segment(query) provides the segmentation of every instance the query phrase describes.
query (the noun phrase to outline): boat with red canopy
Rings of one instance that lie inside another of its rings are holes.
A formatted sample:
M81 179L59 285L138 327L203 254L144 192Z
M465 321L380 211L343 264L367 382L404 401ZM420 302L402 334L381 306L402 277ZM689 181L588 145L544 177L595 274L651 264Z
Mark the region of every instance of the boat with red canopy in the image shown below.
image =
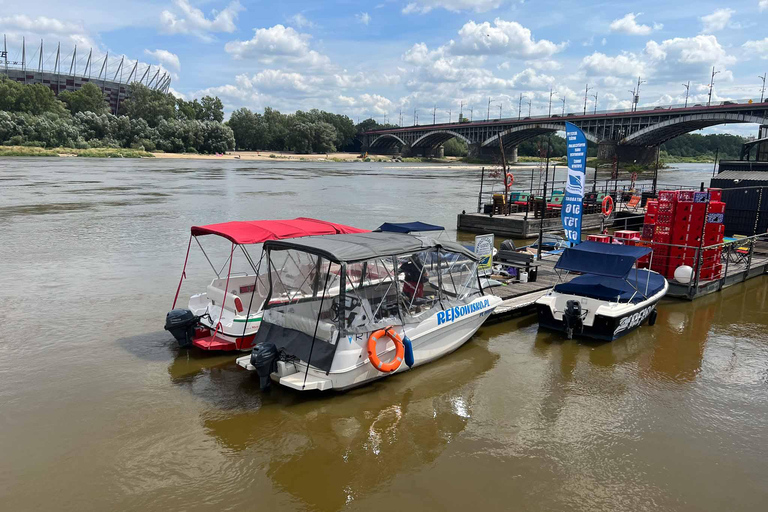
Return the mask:
M260 272L262 257L254 261L246 246L261 244L269 240L281 240L310 236L363 233L368 231L345 225L310 218L300 217L289 220L236 221L192 227L183 269L171 311L167 314L165 329L171 332L181 347L195 346L204 350L230 351L235 350L250 350L261 322L263 304L268 294L272 280L277 278L266 272ZM191 296L187 309L175 309L183 281L187 277L186 270L193 239L197 244L216 275L205 291ZM199 237L214 235L232 242L228 257L220 269L216 268L200 242ZM232 272L233 261L240 252L244 256L247 272ZM222 272L227 266L227 273Z

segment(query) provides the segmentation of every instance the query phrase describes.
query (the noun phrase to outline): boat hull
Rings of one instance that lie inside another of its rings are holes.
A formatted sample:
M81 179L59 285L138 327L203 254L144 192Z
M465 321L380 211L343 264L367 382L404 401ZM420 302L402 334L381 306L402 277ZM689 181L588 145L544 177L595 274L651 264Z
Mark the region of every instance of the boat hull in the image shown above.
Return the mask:
M654 312L661 297L657 299L640 303L625 313L615 316L595 314L592 325L584 325L582 329L574 329L573 336L584 337L604 341L613 341L639 328L643 323L647 323ZM567 334L566 324L564 319L559 320L555 318L549 305L537 303L537 310L539 327Z
M458 349L473 336L501 301L497 296L485 296L478 300L481 304L486 301L484 307L479 307L473 313L459 316L442 312L416 326L412 326L405 331L413 345L414 365L410 368L403 362L398 369L390 373L383 373L374 368L366 358L348 369L333 369L327 373L318 371L311 366L308 372L305 362L286 364L278 363L278 371L271 373L272 380L284 386L300 391L317 390L348 390L434 361ZM353 347L359 343L366 344L368 335L358 335L344 338L338 343L348 343ZM378 354L383 361L390 361L394 356L394 345L390 344L386 350ZM250 356L238 358L237 363L248 370L256 369L250 364ZM339 357L345 350L339 349L336 356ZM397 332L402 335L402 329L396 328Z

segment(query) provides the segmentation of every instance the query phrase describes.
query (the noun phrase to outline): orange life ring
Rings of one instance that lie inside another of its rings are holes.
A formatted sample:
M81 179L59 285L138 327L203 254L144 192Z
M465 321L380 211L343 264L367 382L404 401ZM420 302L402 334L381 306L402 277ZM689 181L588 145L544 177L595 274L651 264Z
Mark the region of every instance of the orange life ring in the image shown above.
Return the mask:
M614 199L610 196L605 196L602 202L602 214L607 217L610 216L613 211L614 207Z
M394 331L391 326L384 329L377 330L370 335L367 344L367 350L371 364L379 371L385 373L390 373L398 369L404 360L405 348L401 338ZM376 345L379 339L386 335L395 343L396 351L394 360L388 363L382 363L376 352Z
M505 179L505 184L507 187L511 186L514 182L514 177L511 173L507 173Z

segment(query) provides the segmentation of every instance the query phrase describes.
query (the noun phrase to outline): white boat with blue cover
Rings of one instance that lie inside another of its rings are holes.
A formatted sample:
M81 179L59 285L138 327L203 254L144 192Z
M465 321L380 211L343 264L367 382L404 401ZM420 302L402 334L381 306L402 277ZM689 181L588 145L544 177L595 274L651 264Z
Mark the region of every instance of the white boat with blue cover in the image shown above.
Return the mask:
M639 327L647 320L650 326L655 323L657 304L668 291L668 282L664 277L654 271L636 268L636 261L652 252L650 248L608 244L587 241L565 250L555 266L555 270L582 273L567 282L559 283L550 291L536 301L539 326L565 333L569 339L574 335L609 341L616 339Z
M484 293L477 272L478 256L457 243L393 232L372 232L283 240L271 240L264 243L270 286L253 354L237 359L239 365L258 372L264 388L271 380L295 390L345 390L433 361L461 347L477 330L502 300Z

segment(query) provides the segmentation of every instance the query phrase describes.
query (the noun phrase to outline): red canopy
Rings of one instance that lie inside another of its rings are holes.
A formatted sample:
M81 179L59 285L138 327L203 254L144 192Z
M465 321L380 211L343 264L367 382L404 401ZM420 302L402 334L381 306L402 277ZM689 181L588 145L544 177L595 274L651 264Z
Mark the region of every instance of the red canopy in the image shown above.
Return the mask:
M299 217L291 220L236 221L202 226L193 226L190 233L194 236L199 236L212 234L226 238L235 243L244 245L262 243L268 240L285 239L316 235L345 234L361 233L370 231L310 218Z

